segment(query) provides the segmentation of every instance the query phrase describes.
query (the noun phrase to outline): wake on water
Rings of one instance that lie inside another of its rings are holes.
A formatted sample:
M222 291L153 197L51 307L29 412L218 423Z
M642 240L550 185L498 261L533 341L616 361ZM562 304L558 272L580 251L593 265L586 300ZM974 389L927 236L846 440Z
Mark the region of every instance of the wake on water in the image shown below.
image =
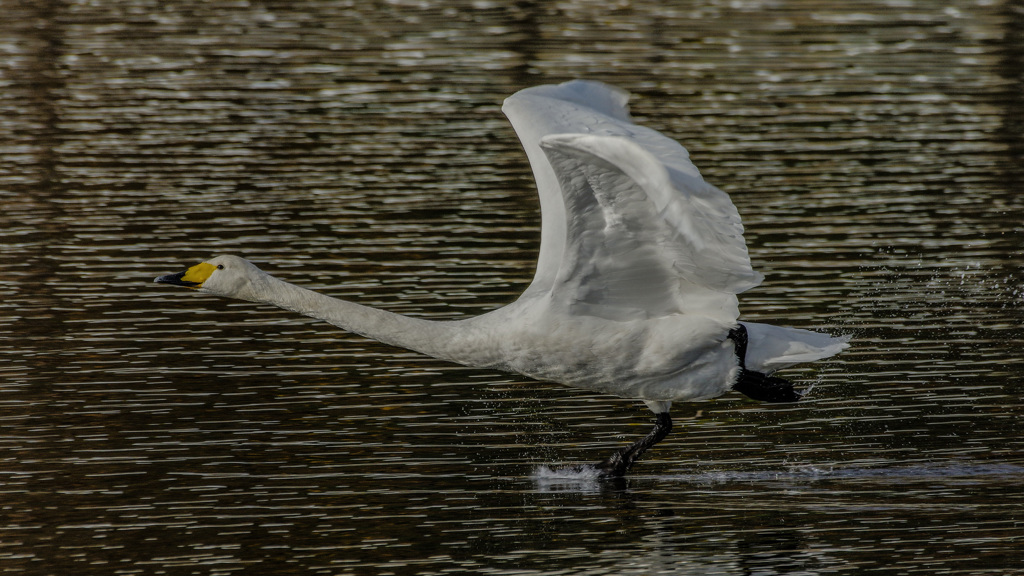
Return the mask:
M709 470L690 473L661 475L654 477L638 475L633 478L701 485L740 483L767 483L808 484L827 481L882 482L890 486L895 479L907 483L924 481L960 484L1004 478L1015 483L1024 473L1024 465L1015 463L991 462L975 462L958 460L950 462L907 464L896 463L862 466L795 464L774 470ZM597 492L609 481L600 477L600 471L591 465L556 467L541 465L536 468L531 477L539 489L547 491Z

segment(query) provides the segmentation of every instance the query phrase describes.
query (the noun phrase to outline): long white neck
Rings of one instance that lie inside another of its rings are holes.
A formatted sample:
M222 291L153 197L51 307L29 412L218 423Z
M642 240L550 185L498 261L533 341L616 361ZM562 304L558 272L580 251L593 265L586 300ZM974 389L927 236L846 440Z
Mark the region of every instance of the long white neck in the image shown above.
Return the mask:
M457 363L481 366L495 365L498 361L493 350L482 349L478 339L471 339L476 323L469 321L433 321L410 317L335 298L285 282L266 274L258 286L253 286L253 300L267 303L333 324L347 331L386 343Z

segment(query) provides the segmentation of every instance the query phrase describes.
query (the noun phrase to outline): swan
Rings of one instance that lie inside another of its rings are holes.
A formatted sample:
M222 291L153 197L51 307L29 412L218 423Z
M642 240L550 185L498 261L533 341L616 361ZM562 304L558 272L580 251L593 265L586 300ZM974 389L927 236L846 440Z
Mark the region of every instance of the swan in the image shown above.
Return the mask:
M600 477L623 477L645 451L669 435L671 403L714 398L733 390L765 402L794 402L801 398L792 383L771 374L794 364L828 358L848 347L847 337L739 320L738 294L758 285L764 277L752 269L738 212L726 193L704 181L682 145L656 131L633 123L628 111L629 93L601 82L576 80L524 89L506 99L502 108L520 139L535 175L541 203L541 244L534 279L518 299L503 307L467 320L435 321L401 315L332 297L282 281L239 256L222 255L154 280L215 295L273 305L318 319L356 334L455 363L516 373L534 378L644 402L656 417L651 433L593 465Z

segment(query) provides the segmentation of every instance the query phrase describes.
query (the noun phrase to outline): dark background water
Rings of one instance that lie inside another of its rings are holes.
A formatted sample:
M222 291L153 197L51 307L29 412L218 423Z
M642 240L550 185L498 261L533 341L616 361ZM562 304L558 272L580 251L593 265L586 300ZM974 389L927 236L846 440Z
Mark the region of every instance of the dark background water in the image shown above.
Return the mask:
M1019 574L1024 560L1022 397L1024 299L1024 5L1019 1L588 2L60 1L0 1L0 567L13 574ZM529 283L538 246L538 206L526 158L499 108L502 98L523 87L580 77L604 80L632 90L635 118L684 142L707 179L730 193L744 218L752 259L768 280L740 298L745 319L853 334L853 348L833 360L788 371L789 377L814 386L808 403L764 406L735 395L674 407L677 430L642 461L624 487L562 477L548 469L597 459L648 430L651 415L638 403L448 364L377 344L286 312L154 286L151 279L218 253L237 253L294 283L393 311L435 319L474 315L509 302Z

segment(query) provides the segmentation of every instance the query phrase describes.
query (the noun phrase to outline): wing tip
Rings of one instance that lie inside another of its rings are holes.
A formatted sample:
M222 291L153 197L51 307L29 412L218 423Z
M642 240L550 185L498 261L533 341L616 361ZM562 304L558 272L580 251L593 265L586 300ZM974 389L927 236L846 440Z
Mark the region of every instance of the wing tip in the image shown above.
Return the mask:
M628 103L631 94L622 88L596 80L575 79L558 84L548 84L524 88L507 97L503 102L502 109L507 115L520 102L536 97L546 98L575 103L616 119L631 122Z

